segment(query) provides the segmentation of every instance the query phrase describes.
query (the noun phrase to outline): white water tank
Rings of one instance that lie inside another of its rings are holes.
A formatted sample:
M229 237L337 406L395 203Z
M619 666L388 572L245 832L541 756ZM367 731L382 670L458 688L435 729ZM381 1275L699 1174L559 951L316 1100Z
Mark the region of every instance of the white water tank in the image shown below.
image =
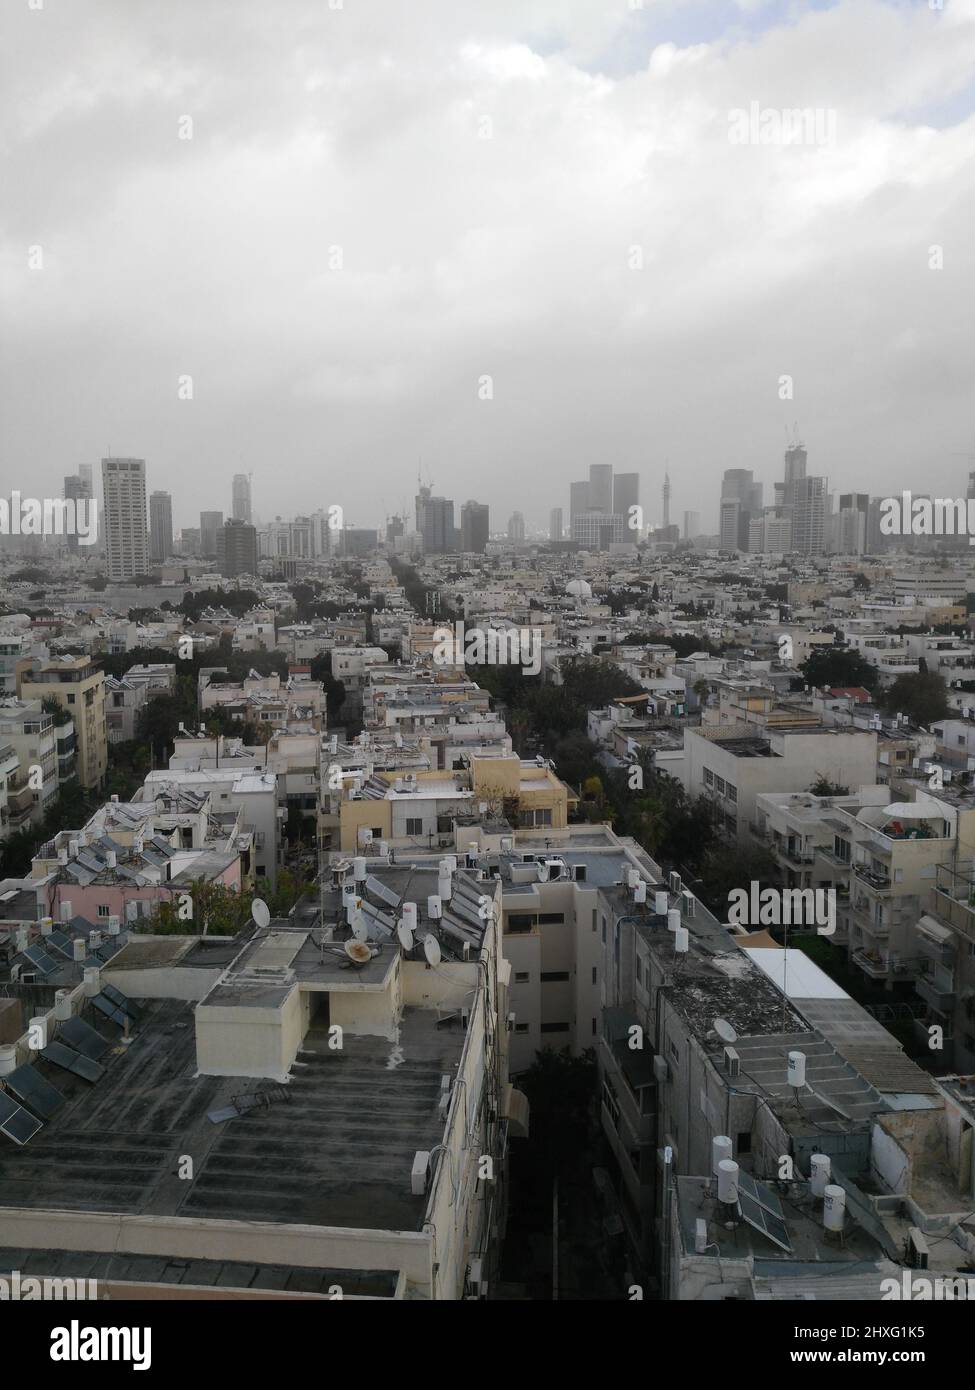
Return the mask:
M32 1036L41 1039L40 1045L34 1050L40 1051L47 1045L48 1037L48 1021L45 1015L33 1016L29 1021L29 1031Z
M712 1138L712 1173L717 1176L720 1163L724 1160L732 1160L733 1146L730 1136L718 1135Z
M641 878L634 888L634 901L638 904L645 904L647 900L647 886L646 881Z
M353 860L353 878L356 883L364 882L367 876L367 859L363 856L356 856Z
M427 899L427 914L430 919L437 920L442 917L442 898L438 895L430 895Z
M78 962L83 961L87 955L87 945L84 939L80 937L75 937L72 942L73 961Z
M626 873L626 880L627 886L631 889L635 889L641 877L637 869L628 869Z
M818 1197L823 1197L831 1175L831 1162L829 1156L821 1154L812 1154L810 1161L810 1172L811 1192Z
M718 1197L721 1202L727 1204L735 1204L738 1199L738 1179L739 1167L737 1163L730 1159L722 1159L718 1167Z
M71 1018L72 1014L71 999L71 991L64 989L60 989L56 992L55 999L55 1018L60 1022L64 1022Z
M89 946L89 950L93 953L97 951L101 946L102 942L102 933L98 930L92 930L89 934L88 942Z
M658 915L665 915L668 909L668 896L666 892L658 891L654 895L654 912Z
M17 1048L16 1044L10 1044L6 1045L0 1045L0 1077L8 1075L16 1069L17 1065Z
M84 992L86 996L90 998L100 993L100 969L97 967L87 967L84 971Z
M682 954L686 954L689 949L689 932L685 927L681 926L676 929L674 946L677 953Z
M417 926L417 906L415 902L404 902L402 906L402 923L409 931L415 934Z
M452 896L452 875L448 874L438 878L438 896L445 902L449 902Z
M675 931L681 926L681 916L679 910L675 909L670 909L667 913L668 925L668 931Z
M41 936L45 938L52 934L54 927L53 919L49 917L41 918L40 926Z
M788 1084L795 1089L801 1089L805 1084L805 1075L806 1059L805 1054L800 1051L789 1051L788 1056L788 1068L787 1072Z
M441 861L446 867L446 871L452 875L457 870L458 864L457 856L452 854L447 856Z
M824 1198L823 1219L825 1228L829 1231L839 1233L843 1231L845 1211L846 1195L843 1188L834 1184L829 1184L825 1187Z

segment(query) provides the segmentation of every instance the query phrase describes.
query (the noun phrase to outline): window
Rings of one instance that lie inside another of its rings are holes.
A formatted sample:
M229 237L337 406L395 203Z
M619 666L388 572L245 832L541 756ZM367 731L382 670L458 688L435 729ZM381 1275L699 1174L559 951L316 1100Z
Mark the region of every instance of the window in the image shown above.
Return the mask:
M559 982L564 982L570 980L569 972L563 972L541 972L540 979L542 983Z
M704 768L703 777L705 786L710 787L714 786L714 774L710 769Z
M569 1033L570 1026L568 1022L558 1022L556 1023L542 1023L540 1026L540 1033Z
M595 1016L592 1019L592 1025L591 1027L592 1035L595 1036L597 1032L597 1020Z
M75 697L74 693L67 693L67 702L70 706L75 704Z
M591 974L592 974L592 983L593 985L597 984L598 980L598 967L593 966Z
M736 1152L741 1155L750 1153L752 1148L751 1142L752 1138L750 1131L743 1131L737 1133L736 1142Z
M515 1028L515 1033L527 1033L529 1030L529 1025L525 1023L520 1024L516 1023Z
M606 944L606 931L607 925L606 918L603 916L601 924L601 938L603 943Z
M730 801L737 803L737 787L730 783L726 783L726 795Z
M597 931L597 910L593 908L592 913L592 931L595 932Z
M530 932L535 924L535 919L534 914L509 914L507 921L507 931L510 933L523 933Z
M716 776L714 778L714 788L717 793L721 795L725 795L726 785L725 781L722 777Z
M420 836L423 832L423 825L422 818L406 818L406 834L412 836Z
M564 913L540 913L537 920L540 925L564 924L565 918Z
M97 915L99 919L107 919L111 914L110 904L99 904L97 908Z
M515 972L515 983L526 983L530 981L530 972Z

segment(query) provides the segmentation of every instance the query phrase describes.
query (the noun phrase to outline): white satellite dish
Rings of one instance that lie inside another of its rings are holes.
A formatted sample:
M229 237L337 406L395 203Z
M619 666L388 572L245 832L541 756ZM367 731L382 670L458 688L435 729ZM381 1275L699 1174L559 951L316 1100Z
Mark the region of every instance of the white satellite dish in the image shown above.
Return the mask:
M424 939L423 944L424 955L429 965L435 966L441 962L442 955L439 943L435 937L431 935L427 935Z
M415 943L412 932L406 924L401 921L397 927L397 934L400 944L406 952L412 951Z
M372 958L372 952L365 942L357 940L350 940L344 943L344 949L346 954L352 962L358 965L368 963Z
M266 927L270 924L271 916L267 903L263 899L256 898L252 901L251 914L254 921L259 927Z
M738 1035L735 1029L724 1018L716 1018L712 1021L714 1030L722 1040L727 1043L733 1043L738 1040Z

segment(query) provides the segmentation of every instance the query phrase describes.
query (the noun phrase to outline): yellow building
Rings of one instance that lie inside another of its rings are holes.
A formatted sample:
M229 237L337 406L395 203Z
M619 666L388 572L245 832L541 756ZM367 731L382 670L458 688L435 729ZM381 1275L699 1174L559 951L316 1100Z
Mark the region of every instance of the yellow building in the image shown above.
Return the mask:
M46 661L37 668L25 670L19 674L18 695L23 699L53 699L73 717L77 738L77 763L79 784L87 789L101 785L107 770L108 744L103 672L95 666L89 657L66 657Z

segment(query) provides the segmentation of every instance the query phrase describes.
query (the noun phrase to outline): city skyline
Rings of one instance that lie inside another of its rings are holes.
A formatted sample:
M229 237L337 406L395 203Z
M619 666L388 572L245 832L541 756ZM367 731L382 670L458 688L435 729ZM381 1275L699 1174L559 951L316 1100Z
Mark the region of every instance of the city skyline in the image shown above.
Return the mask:
M312 494L367 526L407 509L417 460L438 493L483 498L497 517L514 504L541 527L571 478L608 453L619 471L638 471L655 507L668 461L674 517L716 491L725 468L750 468L767 483L796 420L824 475L871 494L925 482L937 493L954 493L972 443L967 393L973 358L964 305L973 279L966 227L973 194L966 82L975 40L964 5L912 9L847 3L797 14L743 5L723 20L693 4L679 20L665 11L534 2L470 15L442 5L407 24L389 7L290 5L299 33L245 2L214 19L180 2L148 18L78 2L50 25L24 6L3 19L9 42L23 57L5 81L9 203L5 280L7 406L0 441L9 476L38 478L53 494L78 457L145 456L153 485L172 493L179 526L201 507L231 512L231 475L253 472L258 514L297 515ZM833 111L835 142L818 148L772 149L729 144L728 113L757 100ZM389 28L397 62L360 71L359 56ZM78 60L88 73L84 99L65 79ZM449 171L416 206L430 167ZM255 80L265 91L260 123L249 109ZM159 85L142 81L153 63L169 76ZM181 227L185 207L195 208L192 235ZM828 61L835 46L852 56L848 65Z

